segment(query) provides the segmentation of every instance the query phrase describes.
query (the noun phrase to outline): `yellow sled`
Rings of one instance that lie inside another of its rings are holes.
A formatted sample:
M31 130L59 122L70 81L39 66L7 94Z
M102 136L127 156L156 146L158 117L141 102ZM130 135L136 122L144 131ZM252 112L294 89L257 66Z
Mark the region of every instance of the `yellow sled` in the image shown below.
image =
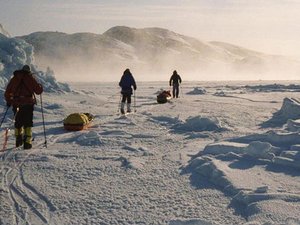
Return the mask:
M90 126L92 121L94 118L94 116L92 114L88 113L73 113L66 117L63 122L64 126L64 130L65 129L69 131L77 131L86 129Z

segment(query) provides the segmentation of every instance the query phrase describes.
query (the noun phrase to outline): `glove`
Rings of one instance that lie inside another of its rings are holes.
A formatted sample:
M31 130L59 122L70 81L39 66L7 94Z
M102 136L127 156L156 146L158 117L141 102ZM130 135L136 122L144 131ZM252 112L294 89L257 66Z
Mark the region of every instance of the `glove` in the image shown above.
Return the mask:
M137 88L135 85L134 87L133 87L135 91Z

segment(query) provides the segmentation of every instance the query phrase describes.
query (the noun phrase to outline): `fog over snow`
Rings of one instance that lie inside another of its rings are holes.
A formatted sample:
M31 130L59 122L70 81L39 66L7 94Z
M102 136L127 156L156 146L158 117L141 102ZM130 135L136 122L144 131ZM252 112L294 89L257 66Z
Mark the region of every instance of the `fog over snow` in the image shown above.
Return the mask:
M271 40L257 39L266 44L260 44L258 48L249 48L247 44L243 45L235 39L243 39L240 34L230 42L224 42L224 36L213 36L209 39L204 35L214 29L206 29L200 31L202 35L188 35L182 30L167 28L155 23L143 26L119 26L114 23L111 27L103 26L101 32L92 32L92 30L75 30L71 33L66 33L67 29L59 32L49 26L48 29L35 30L31 33L16 37L24 40L34 48L34 63L39 70L46 71L49 66L59 81L118 81L122 73L126 68L130 68L137 79L141 81L147 81L168 80L173 70L176 69L182 75L184 80L297 80L300 72L300 61L288 55L271 54L269 50L265 52L263 46L268 45ZM261 7L256 6L252 8L250 3L238 3L233 1L231 6L224 3L224 10L232 11L235 17L239 16L244 20L247 13L243 16L238 13L238 7L249 7L261 16L261 10L273 8L273 10L288 9L288 4L277 4L264 3ZM263 36L263 29L270 31L271 25L260 17L256 17L263 20L265 24L257 29L240 29L252 40L256 39L252 36L260 31ZM292 21L284 28L284 21L277 17L282 23L275 25L282 28L280 34L288 35L291 29L288 25L292 24L295 13L293 9L285 21ZM79 2L73 4L83 15L83 11L93 4L83 4ZM290 48L290 39L284 38L285 44L275 45L277 49ZM43 2L49 7L49 14L53 9L50 5L59 8L59 4ZM8 30L15 28L0 21ZM30 11L29 6L36 7L33 3L28 3L25 8ZM276 39L280 42L283 37L273 36L272 41ZM1 26L1 30L4 35L10 34ZM181 5L176 2L173 10ZM189 7L185 4L184 11L188 11ZM197 3L194 8L201 11ZM221 7L214 10L222 12ZM10 3L6 3L7 7L11 7ZM293 45L293 49L297 49L297 45ZM95 8L100 9L95 2ZM212 11L212 5L207 6ZM73 5L69 10L74 10ZM215 21L219 23L217 16ZM79 25L83 21L77 21ZM226 19L225 24L230 21ZM66 6L70 4L66 1ZM204 20L212 22L214 20Z
M176 33L170 30L156 27L143 28L139 29L125 26L116 26L109 29L102 34L88 33L79 33L69 34L61 32L37 32L27 35L18 37L31 44L34 48L36 64L43 68L52 67L60 80L69 81L118 81L126 68L130 68L137 80L146 81L168 80L175 68L184 80L264 80L277 79L281 80L292 79L297 79L300 71L300 61L294 60L287 57L271 55L237 46L232 44L214 41L202 41L195 38ZM287 76L281 76L284 71Z

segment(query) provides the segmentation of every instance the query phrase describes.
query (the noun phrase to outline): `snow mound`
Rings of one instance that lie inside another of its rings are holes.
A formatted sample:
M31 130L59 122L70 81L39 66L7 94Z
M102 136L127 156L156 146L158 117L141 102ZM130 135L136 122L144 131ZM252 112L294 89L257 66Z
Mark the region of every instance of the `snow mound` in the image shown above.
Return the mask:
M274 113L272 118L269 120L261 124L262 127L279 127L286 123L289 119L295 120L300 118L300 103L298 100L291 98L285 98L283 102L283 104L280 110Z
M81 135L77 138L76 143L82 146L96 146L101 145L102 141L101 143L100 135L96 132L94 131L90 131L87 133L85 133Z
M273 162L275 164L286 167L286 166L295 168L296 169L300 169L300 159L298 157L288 158L287 158L285 154L285 157L277 156L279 157L274 157Z
M32 71L37 78L42 84L44 88L44 91L49 92L69 92L70 90L69 86L63 83L57 82L54 76L54 73L49 67L46 72L38 71L34 63L34 50L33 46L21 39L15 38L10 38L1 34L0 35L0 87L2 89L4 89L11 77L14 71L22 68L23 65L26 64L30 65Z
M196 87L191 91L186 93L186 94L191 95L202 95L206 94L206 90L200 87Z
M241 137L231 139L206 145L203 150L198 153L194 157L184 169L193 174L193 179L202 179L199 177L204 177L211 183L215 185L225 192L233 196L232 201L245 206L244 212L248 221L253 221L261 223L270 221L267 215L272 215L272 221L277 221L281 224L287 224L287 217L292 216L288 222L297 224L300 220L300 216L295 216L299 210L300 195L298 191L300 187L300 135L299 131L300 123L296 118L300 116L299 110L300 104L297 100L286 98L281 109L276 113L270 121L276 125L284 125L282 129L270 130L264 133L257 133ZM282 211L278 208L284 208L289 210ZM275 203L279 207L274 207Z
M67 136L68 137L63 137L58 140L58 142L63 143L75 143L81 146L85 146L92 147L101 145L102 143L100 136L97 132L93 131L78 131L76 132L69 132Z
M275 157L275 153L279 150L278 149L270 144L271 143L266 142L254 141L255 142L251 142L245 149L245 152L246 154L255 158L262 159L267 159L271 160Z
M222 127L220 122L216 119L212 119L199 116L194 116L196 117L189 117L186 121L182 121L179 123L171 127L175 132L193 132L212 131L222 131L226 129Z
M213 94L214 96L225 97L226 95L224 91L218 91Z
M286 158L294 159L296 160L300 160L300 152L298 151L293 151L293 147L294 147L293 145L290 151L285 151L281 152L280 156Z
M280 84L270 84L266 85L257 85L249 86L251 85L246 85L245 88L249 89L255 92L299 92L300 90L300 85L292 84L288 85Z
M286 126L287 130L288 130L292 132L299 132L300 130L300 118L299 120L295 120L289 119L287 122L287 128Z
M205 154L212 155L227 155L228 157L228 154L235 156L236 155L234 154L251 156L252 158L261 159L267 159L272 160L279 151L279 148L273 146L269 143L267 142L253 141L248 144L231 142L225 142L213 143L206 146L203 151L200 155L207 155Z
M203 154L211 154L213 155L226 154L230 152L239 154L244 152L244 149L249 145L241 143L225 142L218 142L220 143L215 143L207 145L204 149L203 152Z
M233 164L237 164L237 162L231 161L227 162L205 155L194 158L186 168L188 170L198 176L193 176L193 179L202 180L203 177L213 184L215 185L225 192L233 196L232 202L246 206L245 207L245 215L248 221L253 221L266 222L270 220L266 216L271 214L274 218L271 219L274 221L280 221L280 224L286 224L285 222L289 215L293 218L293 221L298 221L300 218L295 218L295 216L299 210L300 195L297 194L297 190L293 193L286 192L282 190L280 190L287 175L275 176L275 179L266 177L265 170L258 170L257 168L245 170L237 170ZM262 149L267 147L267 144L256 143L251 147L258 146ZM249 165L253 163L247 159L242 159L244 160L243 164L249 163ZM270 210L276 210L280 208L279 213L270 213ZM281 209L286 207L290 210L284 213ZM295 180L296 190L299 185ZM272 207L277 202L279 207Z
M274 146L279 147L289 148L293 145L300 144L300 134L296 132L270 130L270 131L260 134L252 134L250 135L237 138L230 139L230 141L234 142L245 143L249 143L253 141L256 141L267 142Z
M264 142L264 146L256 146L250 147L247 149L251 150L248 154L253 156L259 154L259 158L263 158L271 160L274 164L284 167L282 168L289 167L299 169L300 167L300 158L299 154L300 150L300 135L299 130L300 124L300 120L294 120L289 118L294 118L299 116L299 112L298 112L300 105L298 101L291 99L285 98L282 108L278 111L277 116L273 117L275 121L288 121L285 125L285 130L271 130L265 133L261 134L255 134L234 139L230 140L241 143L260 142Z
M181 121L178 118L178 117L173 118L175 117L161 116L153 116L152 115L151 120L159 123L165 125L173 125L178 123L179 122Z

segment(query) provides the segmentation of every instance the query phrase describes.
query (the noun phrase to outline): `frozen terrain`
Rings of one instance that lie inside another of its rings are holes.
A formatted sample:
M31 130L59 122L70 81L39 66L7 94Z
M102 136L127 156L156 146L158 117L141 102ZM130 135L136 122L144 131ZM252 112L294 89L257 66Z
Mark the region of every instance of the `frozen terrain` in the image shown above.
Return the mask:
M34 121L34 148L26 151L13 148L14 142L11 111L1 128L1 150L4 142L5 128L11 128L6 151L1 151L0 220L0 224L170 224L174 225L189 224L213 225L218 224L300 224L300 102L300 85L292 82L281 82L279 86L273 82L229 82L225 83L196 82L184 83L181 89L181 97L164 104L156 104L156 93L162 88L167 90L167 82L139 83L136 93L136 113L125 116L119 116L118 109L120 94L116 83L102 83L70 84L72 92L60 93L44 93L43 101L48 148L43 147L44 137L40 103L36 106ZM62 120L72 112L89 112L96 116L89 130L75 132L64 131Z
M23 40L16 38L10 37L8 33L3 28L0 23L0 94L3 95L3 90L6 86L12 75L14 71L22 68L26 64L30 65L31 70L34 74L34 76L38 78L40 83L42 83L45 91L50 92L55 92L59 91L62 92L67 91L71 91L68 85L57 81L54 75L54 71L47 67L46 72L39 70L34 60L34 47ZM2 97L0 101L3 105L3 101Z

